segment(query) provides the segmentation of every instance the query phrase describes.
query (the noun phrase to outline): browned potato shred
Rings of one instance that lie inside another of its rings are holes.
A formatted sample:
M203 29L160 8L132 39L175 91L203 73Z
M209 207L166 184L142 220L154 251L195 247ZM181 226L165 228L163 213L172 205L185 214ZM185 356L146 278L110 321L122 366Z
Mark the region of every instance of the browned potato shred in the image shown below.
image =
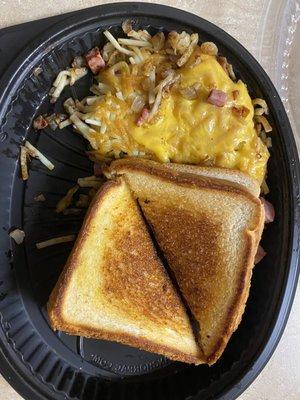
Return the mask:
M56 210L57 213L61 213L62 212L70 206L68 205L71 205L73 198L74 194L78 191L79 187L79 185L75 185L75 186L68 190L67 194L57 203Z

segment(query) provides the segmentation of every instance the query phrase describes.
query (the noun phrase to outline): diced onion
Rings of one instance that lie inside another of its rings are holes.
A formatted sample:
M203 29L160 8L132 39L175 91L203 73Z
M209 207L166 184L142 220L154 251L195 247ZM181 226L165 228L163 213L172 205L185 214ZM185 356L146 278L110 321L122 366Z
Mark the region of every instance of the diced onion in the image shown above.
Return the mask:
M17 244L21 244L24 240L25 236L25 232L24 231L17 228L10 232L9 235Z
M255 106L259 106L261 108L256 108L255 110L255 114L257 115L268 114L268 107L266 101L260 98L256 98L252 100L252 104L255 108Z
M218 47L214 44L216 43L210 42L205 42L201 44L200 49L202 53L207 54L212 56L216 56L218 53Z
M259 123L261 123L265 131L266 132L270 132L272 131L272 127L271 126L266 118L266 117L258 115L259 116L255 116L255 120Z
M38 194L34 197L34 201L38 202L42 202L46 201L46 200L45 196L41 193L39 194Z
M58 125L60 129L62 129L70 125L72 125L72 121L71 123L70 119L67 119L63 121Z
M76 113L76 107L75 102L72 98L68 98L63 104L63 105L65 109L70 115L74 113L75 111Z
M125 61L121 61L110 67L109 71L113 74L114 74L119 71L122 70L129 74L130 72L129 66Z
M97 101L102 99L104 97L100 96L89 96L85 98L85 101L87 105L91 105L95 103Z
M258 115L256 116L262 115L266 112L265 111L263 108L259 107L260 108L255 108L254 111L254 115Z
M55 89L56 88L60 85L62 80L63 80L63 78L70 76L70 73L68 71L64 70L62 71L60 71L52 85Z

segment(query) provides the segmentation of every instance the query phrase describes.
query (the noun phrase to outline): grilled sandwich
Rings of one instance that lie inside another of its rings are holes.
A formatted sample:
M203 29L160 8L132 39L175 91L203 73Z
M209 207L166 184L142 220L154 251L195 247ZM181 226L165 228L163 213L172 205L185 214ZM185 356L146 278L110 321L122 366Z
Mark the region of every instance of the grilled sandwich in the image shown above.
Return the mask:
M243 185L239 185L226 179L218 179L195 173L185 173L191 167L172 167L154 162L128 158L114 161L107 172L107 176L122 175L129 185L155 235L157 241L179 286L180 290L198 325L197 339L204 354L207 363L212 364L220 357L226 346L228 341L240 322L248 296L254 259L264 224L264 210L258 198Z
M61 330L70 334L115 341L164 355L174 360L198 364L205 361L196 342L188 315L176 291L157 254L138 206L123 178L108 182L96 196L88 211L72 252L48 302L48 312L51 326L56 330Z

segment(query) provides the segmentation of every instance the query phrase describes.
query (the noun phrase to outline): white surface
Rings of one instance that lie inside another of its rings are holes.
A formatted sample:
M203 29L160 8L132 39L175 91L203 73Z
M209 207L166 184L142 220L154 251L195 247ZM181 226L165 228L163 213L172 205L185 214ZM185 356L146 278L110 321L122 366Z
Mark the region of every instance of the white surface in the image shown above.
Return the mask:
M290 111L290 117L299 134L300 109L298 105L300 98L300 82L299 78L300 68L300 40L299 23L297 28L299 5L297 1L243 0L170 0L160 1L156 0L157 3L168 4L191 12L209 20L224 29L246 47L260 61L270 75L284 99L287 107ZM271 359L264 370L251 386L240 396L239 400L300 400L300 324L299 320L300 306L300 292L299 287L288 324L280 343ZM47 0L0 0L0 28L18 23L45 17L112 1L76 0ZM0 400L16 400L21 399L0 376ZM281 24L283 14L286 22ZM282 46L277 46L280 38Z

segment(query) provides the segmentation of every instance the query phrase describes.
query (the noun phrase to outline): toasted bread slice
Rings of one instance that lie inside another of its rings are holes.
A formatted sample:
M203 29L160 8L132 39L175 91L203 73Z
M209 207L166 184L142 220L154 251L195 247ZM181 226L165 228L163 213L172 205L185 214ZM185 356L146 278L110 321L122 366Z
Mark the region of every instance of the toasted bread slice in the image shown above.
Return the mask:
M231 185L240 189L244 189L256 197L258 197L260 193L260 187L258 182L254 179L248 175L240 171L225 168L215 167L211 167L196 165L181 164L175 163L166 163L162 165L164 169L169 169L175 173L173 174L179 173L192 174L204 177L222 180L224 184ZM148 169L157 167L157 162L150 160L139 158L138 162L140 166L142 165ZM127 166L132 163L136 164L137 160L135 157L131 157L120 160L115 161L115 165L122 164L125 162Z
M226 169L228 168L211 167L192 165L172 163L166 163L166 167L178 172L194 174L210 178L214 178L238 184L240 187L245 189L256 197L258 197L260 193L260 187L258 182L254 179L248 175L240 171L236 170Z
M166 272L156 253L146 226L138 207L123 178L107 183L96 196L88 212L72 252L48 302L48 312L51 326L56 330L61 330L70 334L115 341L167 356L172 359L190 363L201 363L201 355L195 340L187 313Z
M192 176L184 173L175 174L167 167L161 164L148 166L138 160L134 163L125 159L124 160L112 162L109 173L124 176L129 184L155 234L156 239L166 258L170 268L173 272L183 295L194 317L199 324L200 330L198 339L209 364L213 364L220 356L224 350L228 341L240 322L248 296L254 259L264 224L264 212L260 201L253 195L243 189L239 190L216 179Z

